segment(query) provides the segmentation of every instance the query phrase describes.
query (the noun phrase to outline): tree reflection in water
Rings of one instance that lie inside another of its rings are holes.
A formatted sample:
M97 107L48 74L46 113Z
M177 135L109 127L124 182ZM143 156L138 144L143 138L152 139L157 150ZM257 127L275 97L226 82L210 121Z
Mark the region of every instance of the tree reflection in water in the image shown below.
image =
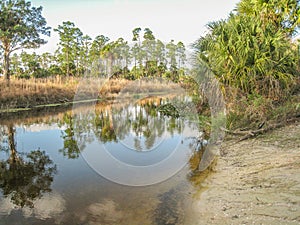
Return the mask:
M74 125L79 125L74 123L74 119L75 119L71 112L66 112L68 113L65 113L62 119L58 123L59 127L63 128L62 131L61 137L63 140L63 148L59 150L63 155L70 159L75 159L79 157L81 151L85 148L86 144L92 142L93 138L91 132L93 125L93 123L90 116L88 115L81 116L80 121L80 126L76 126Z
M145 149L149 150L153 147L157 138L161 138L166 129L167 124L169 119L160 113L157 109L158 105L157 102L148 100L150 101L141 102L134 104L129 104L119 108L115 108L112 112L113 116L113 124L116 133L119 139L124 141L127 137L128 138L133 140L133 146L134 150L140 151Z
M71 159L78 158L80 153L80 149L79 149L77 141L75 140L74 131L73 119L70 113L66 113L63 117L63 121L61 123L60 121L60 126L65 125L66 127L64 131L61 136L63 140L63 148L58 151L62 153L63 153L64 156L66 156Z
M111 111L105 110L96 112L94 120L94 125L93 130L95 135L100 141L104 143L108 142L117 141L117 139L113 125L112 120L112 115Z
M161 138L166 131L172 136L175 132L180 134L183 129L184 123L178 117L178 113L175 108L164 108L163 105L170 105L166 101L161 98L149 98L135 103L106 105L101 107L97 107L93 112L89 111L71 114L72 113L66 113L59 125L64 128L61 136L64 142L63 148L59 151L64 155L71 159L79 158L80 152L85 148L86 143L90 143L94 140L98 140L102 143L125 141L127 137L134 150L139 151L144 150L149 150L154 147L157 139Z
M16 148L15 133L15 129L12 125L8 125L4 130L2 127L1 131L3 136L8 136L8 147L1 145L1 149L9 153L9 159L0 161L0 187L5 197L10 197L12 202L16 205L22 207L27 206L34 207L33 201L42 197L43 193L47 192L51 192L51 184L53 181L53 175L57 172L56 165L54 165L52 160L46 155L45 151L37 150L31 151L28 153L18 153ZM6 130L6 135L2 133Z

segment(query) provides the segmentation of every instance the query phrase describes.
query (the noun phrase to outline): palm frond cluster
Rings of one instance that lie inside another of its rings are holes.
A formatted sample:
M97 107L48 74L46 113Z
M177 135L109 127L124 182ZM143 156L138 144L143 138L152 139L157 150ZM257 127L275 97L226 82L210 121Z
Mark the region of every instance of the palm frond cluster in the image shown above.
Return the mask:
M296 34L299 29L300 21L300 5L298 0L242 0L226 20L215 21L208 24L209 33L199 39L192 45L196 51L198 59L207 64L222 83L227 86L232 86L240 89L247 94L257 94L276 99L280 97L287 96L297 79L299 79L299 43L292 42L292 37Z

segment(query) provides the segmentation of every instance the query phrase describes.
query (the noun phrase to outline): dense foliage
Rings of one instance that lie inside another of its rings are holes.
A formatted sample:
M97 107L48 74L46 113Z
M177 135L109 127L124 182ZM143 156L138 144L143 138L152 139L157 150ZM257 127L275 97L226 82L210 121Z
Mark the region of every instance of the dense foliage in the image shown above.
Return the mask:
M54 54L46 53L39 55L32 53L31 54L24 52L12 55L10 68L13 74L17 77L28 78L33 77L37 78L58 75L66 77L70 76L79 77L83 76L123 78L132 80L144 77L163 77L168 78L174 81L178 81L179 77L185 73L184 65L186 64L185 46L180 40L177 44L172 40L166 44L156 38L149 28L145 28L142 37L142 28L136 28L132 31L133 37L131 45L122 38L112 41L107 37L103 35L98 35L93 39L87 35L84 35L81 31L73 22L67 21L58 26L54 31L58 33L60 38L57 49Z
M164 43L155 37L152 31L148 28L143 29L139 27L132 30L132 39L130 43L121 37L116 40L112 40L103 34L98 35L94 39L84 33L71 21L66 21L53 30L60 36L57 50L53 53L44 53L40 55L26 52L10 54L17 49L37 47L46 42L39 35L49 35L49 27L46 27L46 21L41 15L42 8L31 7L31 3L24 0L6 0L1 2L0 27L0 41L2 49L1 55L4 61L2 67L4 75L9 79L10 70L15 77L22 78L36 78L52 76L75 77L81 76L123 78L132 80L144 77L164 77L176 82L186 73L186 46L180 41L176 43L172 40L168 43ZM225 87L234 87L247 94L254 96L264 96L274 99L287 97L299 77L300 48L299 42L292 41L299 31L300 17L300 7L299 0L241 0L227 19L208 23L209 33L199 38L193 45L199 60L210 68Z
M242 0L237 6L235 12L231 13L228 19L209 23L208 26L210 32L196 41L194 47L198 54L199 60L203 61L210 67L221 82L227 86L234 86L246 93L254 95L262 95L276 99L285 95L290 92L291 87L299 76L299 43L292 43L292 37L298 32L300 21L300 8L298 0Z
M3 73L7 80L11 79L10 78L10 56L12 52L20 49L27 48L36 48L43 44L47 42L39 36L42 35L50 35L49 31L50 27L47 27L45 18L41 16L42 7L32 7L30 2L23 0L2 0L0 3L0 47L3 53Z

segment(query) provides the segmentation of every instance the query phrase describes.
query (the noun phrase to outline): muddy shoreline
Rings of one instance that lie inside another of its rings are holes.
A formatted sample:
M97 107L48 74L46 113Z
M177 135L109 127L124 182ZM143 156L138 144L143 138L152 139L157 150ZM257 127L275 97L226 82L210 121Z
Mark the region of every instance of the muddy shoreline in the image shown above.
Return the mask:
M300 224L300 123L296 122L255 138L239 142L235 140L228 140L223 143L221 154L208 177L202 183L203 188L198 195L193 204L194 209L197 213L194 224Z

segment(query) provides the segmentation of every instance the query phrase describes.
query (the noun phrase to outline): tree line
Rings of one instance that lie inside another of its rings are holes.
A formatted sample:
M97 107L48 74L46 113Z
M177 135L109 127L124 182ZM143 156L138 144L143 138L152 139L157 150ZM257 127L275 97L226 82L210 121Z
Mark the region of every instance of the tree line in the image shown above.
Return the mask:
M137 79L143 77L165 77L177 81L181 75L185 75L186 53L186 47L180 40L177 44L172 40L166 44L156 38L149 28L142 29L138 27L132 30L132 44L120 37L115 41L104 35L98 35L93 39L84 33L70 21L66 21L53 30L59 34L58 48L55 53L31 54L24 52L16 54L17 50L29 48L37 48L46 42L41 35L50 35L51 28L47 26L45 18L41 15L42 7L32 7L30 2L25 0L2 0L0 4L0 53L3 60L1 67L3 74L8 81L11 74L17 77L45 77L53 75L70 76L120 77L128 79ZM199 62L212 70L215 75L222 84L238 88L245 93L256 95L273 96L290 92L299 78L300 51L299 42L293 42L292 38L300 31L300 5L299 0L241 0L237 5L234 11L225 19L208 23L208 33L201 37L193 44L194 52Z
M184 74L184 66L186 62L185 45L180 41L176 44L173 39L169 43L165 44L154 36L153 32L148 28L143 29L135 28L132 32L133 36L131 45L121 37L116 40L111 41L110 38L104 35L98 35L93 39L89 36L84 34L73 22L67 21L58 26L59 27L53 30L59 34L59 41L57 50L53 54L48 52L41 54L23 52L20 54L14 53L11 58L11 72L17 77L28 78L33 77L37 78L55 75L80 77L84 76L124 78L133 80L143 77L164 77L172 79L174 81L178 80L179 76Z
M31 6L31 2L23 0L5 0L0 2L0 41L2 62L1 69L3 74L8 81L11 75L21 78L28 78L33 77L37 78L51 76L55 75L80 77L86 75L98 77L120 77L128 79L135 79L143 77L152 77L156 76L169 78L175 81L184 73L184 65L186 61L185 46L180 40L177 44L172 39L169 43L165 44L154 36L153 32L149 28L141 29L140 27L136 28L132 31L132 38L131 45L121 37L116 40L110 40L110 38L101 34L92 39L89 35L85 34L71 21L66 21L52 30L58 33L59 37L58 47L54 53L47 52L40 55L23 51L23 49L32 48L37 48L46 43L42 35L49 36L51 28L47 26L45 18L41 15L42 7L35 7ZM16 50L22 50L20 53Z

